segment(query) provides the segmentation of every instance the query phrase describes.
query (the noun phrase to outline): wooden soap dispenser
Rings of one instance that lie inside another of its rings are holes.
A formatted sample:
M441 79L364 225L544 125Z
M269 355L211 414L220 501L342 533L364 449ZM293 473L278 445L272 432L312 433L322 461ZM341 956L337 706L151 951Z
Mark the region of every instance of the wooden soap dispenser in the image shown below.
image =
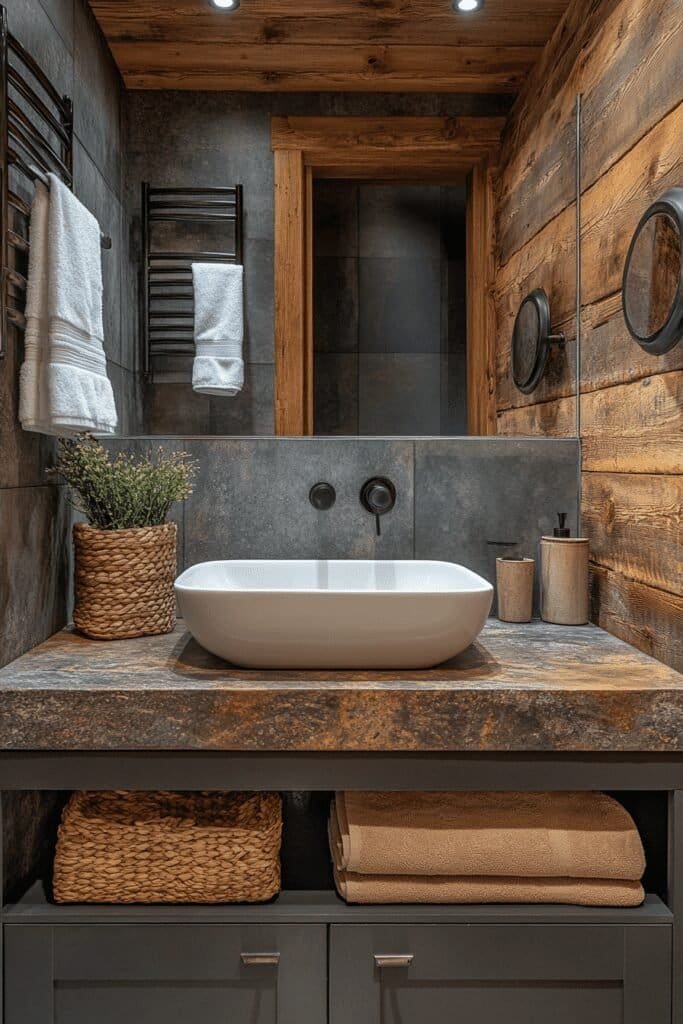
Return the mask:
M551 536L543 536L541 540L541 616L544 621L557 624L574 625L586 624L589 618L588 566L589 560L589 547L587 538L572 538L566 523L567 513L558 513L558 525Z

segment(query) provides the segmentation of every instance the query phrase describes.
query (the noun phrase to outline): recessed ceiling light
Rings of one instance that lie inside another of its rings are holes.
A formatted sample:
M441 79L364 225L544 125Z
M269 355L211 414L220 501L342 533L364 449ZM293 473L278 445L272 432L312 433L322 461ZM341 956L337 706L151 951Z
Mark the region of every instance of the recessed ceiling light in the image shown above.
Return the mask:
M233 10L239 7L240 3L240 0L211 0L211 3L216 7L223 10Z
M463 12L470 12L478 10L483 6L483 0L453 0L452 9Z

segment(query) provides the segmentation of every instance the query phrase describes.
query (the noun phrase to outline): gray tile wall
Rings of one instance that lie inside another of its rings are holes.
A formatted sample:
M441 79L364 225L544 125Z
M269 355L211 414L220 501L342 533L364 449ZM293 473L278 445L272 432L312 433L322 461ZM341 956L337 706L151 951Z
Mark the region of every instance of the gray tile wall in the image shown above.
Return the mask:
M180 528L179 566L186 567L201 561L229 558L388 558L452 560L464 564L493 582L497 555L535 556L539 537L553 528L556 512L567 511L573 532L576 528L578 443L570 439L447 438L416 440L310 438L288 439L191 438L110 441L115 450L125 447L140 451L162 445L189 451L199 466L194 493L175 514ZM381 537L376 537L374 520L359 504L359 492L364 481L374 475L389 476L397 486L397 508L383 519ZM312 484L326 480L335 486L338 500L330 512L316 512L307 498Z
M136 364L135 333L130 331L130 304L128 296L131 272L128 220L123 201L123 175L126 128L122 102L122 84L86 0L5 0L10 30L31 53L62 92L73 97L75 124L74 159L74 190L98 218L104 232L112 236L113 250L103 253L105 341L109 370L116 396L122 434L138 430L139 403ZM17 418L19 369L24 355L21 333L10 332L0 370L0 664L6 663L62 626L66 620L69 567L69 514L62 488L49 481L45 470L53 463L55 444L51 439L22 431Z
M465 187L405 184L377 185L334 180L316 182L314 197L314 255L315 433L319 435L433 435L466 433L465 214Z
M160 92L130 92L129 97L129 142L127 176L127 197L139 250L140 228L140 184L144 179L157 186L215 186L240 183L244 186L245 212L245 322L246 388L233 400L193 394L191 387L191 357L155 360L155 376L145 393L146 431L154 434L267 435L273 432L273 165L269 126L273 115L398 114L428 115L505 114L510 106L510 97L409 94L283 94ZM340 380L332 382L331 393L321 400L332 403L354 370L353 358L340 363Z

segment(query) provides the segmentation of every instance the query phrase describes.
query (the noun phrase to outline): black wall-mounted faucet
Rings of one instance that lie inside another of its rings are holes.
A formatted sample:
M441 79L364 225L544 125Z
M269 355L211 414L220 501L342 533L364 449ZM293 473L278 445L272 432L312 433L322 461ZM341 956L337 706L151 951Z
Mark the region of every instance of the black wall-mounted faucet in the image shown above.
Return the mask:
M376 522L377 535L381 536L381 517L392 510L396 503L396 490L394 484L386 477L372 477L364 483L360 493L360 501L363 507L371 514L375 516Z

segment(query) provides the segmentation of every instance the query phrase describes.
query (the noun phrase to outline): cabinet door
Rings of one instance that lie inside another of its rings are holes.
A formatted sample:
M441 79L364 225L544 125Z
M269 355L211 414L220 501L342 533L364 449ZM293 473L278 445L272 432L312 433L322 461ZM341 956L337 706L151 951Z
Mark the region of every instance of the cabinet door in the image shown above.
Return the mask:
M49 926L13 925L5 927L5 1024L186 1024L191 1020L207 1024L326 1024L326 929L318 926L126 925ZM271 962L259 963L259 954L265 954Z
M670 1024L671 931L669 925L635 926L511 925L385 926L341 925L331 927L330 964L330 1024L426 1024L455 1021L482 1024L636 1024Z

